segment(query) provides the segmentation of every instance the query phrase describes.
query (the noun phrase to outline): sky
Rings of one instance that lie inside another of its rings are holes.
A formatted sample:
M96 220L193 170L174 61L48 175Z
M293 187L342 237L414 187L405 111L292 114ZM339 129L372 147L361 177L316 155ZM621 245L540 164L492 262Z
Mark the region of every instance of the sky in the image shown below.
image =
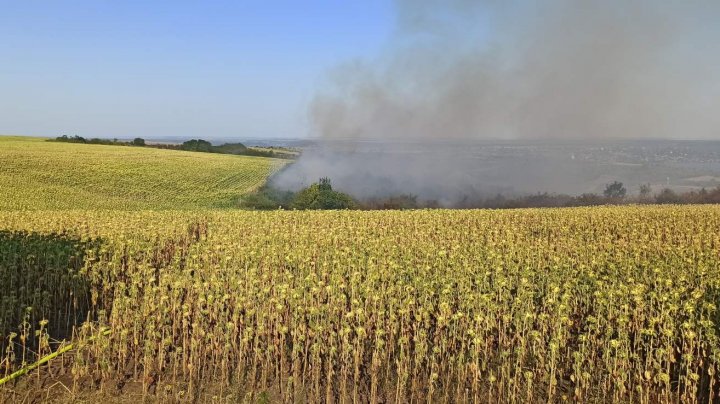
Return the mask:
M0 133L43 136L72 135L127 138L138 136L148 138L176 137L237 138L293 138L309 136L307 107L316 90L333 67L348 60L369 58L378 53L393 29L395 20L392 2L379 0L356 2L323 0L291 1L246 0L242 1L126 1L87 0L83 1L0 0Z
M109 138L183 139L331 138L488 139L641 137L696 139L720 139L720 74L720 0L366 0L362 1L318 0L296 1L246 0L171 1L101 0L0 0L0 134L51 136L68 135Z

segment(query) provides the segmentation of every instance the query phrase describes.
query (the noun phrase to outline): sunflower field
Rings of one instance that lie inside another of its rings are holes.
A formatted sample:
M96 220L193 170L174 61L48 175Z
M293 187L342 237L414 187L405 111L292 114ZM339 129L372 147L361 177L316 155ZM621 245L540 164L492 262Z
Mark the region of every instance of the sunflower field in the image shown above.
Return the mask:
M247 402L563 402L706 402L719 399L720 341L720 206L631 207L612 207L494 211L468 210L277 212L180 211L0 211L0 379L73 342L73 349L21 376L0 384L0 399L10 400L33 392L43 397L127 399L133 394L160 402L194 401Z

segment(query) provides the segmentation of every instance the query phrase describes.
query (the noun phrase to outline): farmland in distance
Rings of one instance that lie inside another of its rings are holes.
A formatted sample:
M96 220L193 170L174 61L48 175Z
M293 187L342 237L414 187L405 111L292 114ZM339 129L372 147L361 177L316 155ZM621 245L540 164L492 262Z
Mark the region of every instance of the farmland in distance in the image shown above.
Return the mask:
M235 206L237 199L264 183L268 176L283 166L286 161L270 158L201 153L145 148L47 142L40 138L0 137L0 210L18 210L117 209L121 210L223 208Z

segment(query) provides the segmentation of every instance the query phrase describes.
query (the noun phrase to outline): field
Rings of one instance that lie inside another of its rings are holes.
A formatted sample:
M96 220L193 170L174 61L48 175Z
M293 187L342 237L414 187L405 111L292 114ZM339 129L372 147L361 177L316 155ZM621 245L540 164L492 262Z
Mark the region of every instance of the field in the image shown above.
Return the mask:
M720 358L720 312L720 206L664 206L491 211L269 212L236 212L209 210L148 212L94 211L0 212L0 340L0 377L62 347L58 341L73 337L74 349L24 376L0 386L0 396L9 402L25 400L112 401L337 402L559 402L705 402L718 399Z
M120 209L124 210L222 208L232 207L240 196L260 186L270 174L283 166L287 161L276 159L164 150L143 148L46 142L41 138L0 137L0 210L40 209Z

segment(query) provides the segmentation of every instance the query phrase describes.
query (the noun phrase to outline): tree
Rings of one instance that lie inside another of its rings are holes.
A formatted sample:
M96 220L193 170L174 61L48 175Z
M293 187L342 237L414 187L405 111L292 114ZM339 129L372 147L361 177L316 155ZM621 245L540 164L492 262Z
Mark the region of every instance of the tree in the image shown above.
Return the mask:
M643 196L649 196L652 190L650 184L643 184L641 185L640 186L640 195Z
M146 145L144 140L145 139L137 137L139 138L135 138L132 142L132 145L137 146L144 146Z
M319 179L318 188L322 191L332 191L332 187L330 178L326 177L323 177Z
M640 187L639 192L639 196L640 202L646 203L650 202L650 197L652 190L650 184L641 184Z
M184 142L181 147L182 150L193 151L205 152L209 152L213 151L213 147L211 143L207 141L200 139L191 139L191 140Z
M615 199L620 199L624 198L627 192L622 182L614 181L613 183L607 184L605 189L603 193L605 197Z
M333 209L353 209L356 205L353 199L345 193L334 191L329 178L321 178L319 182L313 184L299 192L296 196L293 202L292 207L299 210L314 209L328 210Z

